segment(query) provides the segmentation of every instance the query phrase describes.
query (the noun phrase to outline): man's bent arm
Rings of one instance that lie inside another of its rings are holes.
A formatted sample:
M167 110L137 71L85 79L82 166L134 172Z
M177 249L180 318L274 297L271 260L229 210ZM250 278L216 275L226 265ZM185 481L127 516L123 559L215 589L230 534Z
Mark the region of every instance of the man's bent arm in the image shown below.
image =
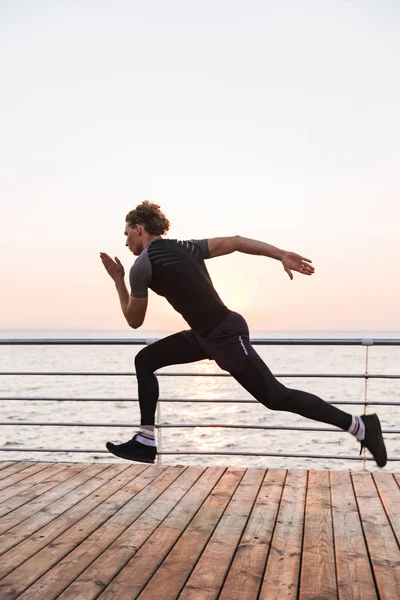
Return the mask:
M123 313L129 326L135 329L139 327L143 324L146 313L148 300L147 294L140 294L139 297L134 297L130 296L125 284L124 277L125 272L121 263L116 256L114 262L110 256L103 252L100 252L100 257L106 270L114 282L118 293L121 307Z
M116 282L115 281L116 288L118 293L122 311L126 319L127 319L127 315L126 313L129 301L129 296L130 296L125 283L124 279L122 279Z
M147 296L138 298L130 296L126 287L124 280L116 281L116 288L118 292L122 311L129 326L135 329L139 328L143 324L147 310L148 298Z
M235 235L237 236L214 238L208 238L208 245L211 258L228 254L237 251L244 253L256 255L260 255L280 260L284 257L285 251L264 242Z

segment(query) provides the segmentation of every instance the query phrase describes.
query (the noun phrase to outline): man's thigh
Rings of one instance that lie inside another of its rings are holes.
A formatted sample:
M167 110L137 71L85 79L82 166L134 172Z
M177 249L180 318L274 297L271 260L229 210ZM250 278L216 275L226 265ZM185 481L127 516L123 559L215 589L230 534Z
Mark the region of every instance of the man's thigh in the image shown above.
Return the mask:
M192 330L187 330L166 337L144 348L137 356L141 362L146 362L154 370L169 365L190 363L202 360L206 358L210 358L206 351L200 346Z

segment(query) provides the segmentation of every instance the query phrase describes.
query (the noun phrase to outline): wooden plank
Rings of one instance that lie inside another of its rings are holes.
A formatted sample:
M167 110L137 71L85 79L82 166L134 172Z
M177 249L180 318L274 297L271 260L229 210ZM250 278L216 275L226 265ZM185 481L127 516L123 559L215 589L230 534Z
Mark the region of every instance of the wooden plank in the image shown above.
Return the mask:
M287 475L280 504L278 515L259 598L261 600L293 600L297 599L302 546L305 504L307 483L307 472L302 470L290 470Z
M353 473L352 477L356 495L363 528L379 594L385 600L398 600L400 587L400 552L396 540L370 473Z
M4 478L0 482L0 490L4 490L6 488L10 486L14 486L18 482L23 480L31 476L31 475L41 471L46 468L46 464L42 463L35 463L37 464L32 464L28 467L23 469Z
M14 464L14 461L0 461L0 471L13 464Z
M26 479L17 483L16 484L5 489L0 492L0 517L10 511L6 507L11 503L6 501L11 499L16 500L23 496L24 492L39 483L48 479L57 474L70 468L65 466L61 467L57 464L52 465L47 465L46 468L32 475Z
M24 534L27 530L31 533L36 529L30 529L30 525L34 522L32 518L35 514L44 510L47 505L51 504L56 500L67 503L71 501L71 497L68 499L67 493L76 487L81 486L86 482L94 477L104 469L99 465L94 465L77 474L66 482L47 492L40 497L20 507L11 513L0 518L0 533L3 534L0 540L0 553L5 551L3 543L6 538L4 533L17 526ZM29 523L23 522L29 518ZM14 536L17 531L13 531ZM24 535L21 539L28 536Z
M0 554L10 550L11 548L28 540L24 546L32 541L27 539L47 524L49 524L64 512L72 507L104 484L106 478L99 468L99 465L94 465L73 477L60 485L9 514L5 518L12 518L22 510L24 519L18 518L16 523L10 523L14 526L0 536ZM54 502L49 499L49 494L53 494ZM41 502L42 498L46 498L46 502L41 506ZM0 563L0 578L2 575L2 563ZM36 536L40 537L39 532Z
M260 488L265 471L261 469L248 469L245 474L198 562L185 585L179 597L183 600L193 599L202 600L217 598L223 584L237 546L247 522ZM105 598L112 597L105 594Z
M331 472L332 513L333 519L335 552L339 600L377 600L377 596L366 547L351 479L350 472Z
M144 489L143 485L137 488L134 501L130 491L128 498L129 502L120 511L114 510L114 515L98 528L62 561L31 586L21 598L25 596L31 600L40 600L44 597L58 595L67 587L70 582L74 582L61 597L83 600L88 597L98 596L99 590L99 583L112 578L127 561L138 546L138 539L126 539L132 537L132 532L136 533L142 530L141 523L144 519L152 532L162 519L165 512L170 510L188 490L204 471L204 467L169 467L161 478L151 483L151 488ZM152 522L149 512L154 512L154 521ZM82 572L82 577L76 579Z
M337 588L333 544L333 531L331 511L329 472L310 470L308 479L305 520L303 548L301 571L299 600L308 600L312 598L324 598L324 600L337 600Z
M24 491L22 491L17 495L10 498L0 505L0 517L39 497L49 490L59 485L88 468L88 465L84 463L78 463L75 465L67 468L67 470L61 469L44 481L35 484ZM23 485L23 481L22 483L17 485Z
M374 480L383 505L396 537L398 543L400 546L400 490L392 474L390 473L385 473L375 472L373 475Z
M223 475L211 492L195 516L142 592L138 598L161 600L176 598L184 585L232 497L243 476L244 470L230 467ZM208 467L206 475L215 473L216 467Z
M124 465L113 465L70 492L65 498L61 498L52 505L44 509L43 514L39 513L22 523L23 527L32 520L32 524L26 536L3 555L0 565L0 577L5 576L43 548L48 544L52 547L51 542L76 522L88 514L100 504L128 481L135 477L138 468L140 472L147 467L128 467ZM13 530L2 536L13 535ZM19 537L21 537L19 528L16 528ZM33 533L29 534L31 528Z
M36 464L29 461L22 461L20 462L13 462L9 465L0 471L0 480L10 476L12 474L32 466L32 464Z
M1 581L3 592L10 593L14 590L20 593L34 583L39 577L50 569L89 535L94 532L91 541L92 545L97 543L96 536L98 527L106 522L105 526L98 535L101 542L101 532L117 536L121 527L120 521L132 523L137 517L141 510L150 505L155 495L159 495L166 488L182 473L183 468L179 467L168 469L164 466L151 467L139 466L142 470L146 469L146 473L140 481L138 476L132 481L136 466L125 471L117 480L127 479L130 473L131 481L123 487L121 482L117 493L112 481L95 495L102 496L97 507L78 521L69 519L70 527L49 546L46 546ZM34 597L43 599L42 583L39 579L38 584L27 590L25 597L30 599ZM66 565L71 560L67 556ZM68 585L69 579L61 589ZM118 533L113 534L116 528ZM46 588L46 579L43 584ZM45 595L50 595L48 590ZM134 505L136 500L136 512Z
M218 600L232 600L236 598L242 600L253 600L257 598L263 577L268 554L277 516L286 477L286 470L270 469L266 474L242 538L239 544L232 564Z

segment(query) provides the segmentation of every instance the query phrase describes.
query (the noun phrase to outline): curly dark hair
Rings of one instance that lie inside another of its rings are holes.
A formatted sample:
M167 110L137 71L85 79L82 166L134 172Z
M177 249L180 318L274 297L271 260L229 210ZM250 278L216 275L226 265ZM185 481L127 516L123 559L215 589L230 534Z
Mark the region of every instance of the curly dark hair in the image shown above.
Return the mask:
M161 210L159 205L146 200L145 200L126 215L126 222L131 228L138 224L142 225L149 235L164 235L169 229L170 223Z

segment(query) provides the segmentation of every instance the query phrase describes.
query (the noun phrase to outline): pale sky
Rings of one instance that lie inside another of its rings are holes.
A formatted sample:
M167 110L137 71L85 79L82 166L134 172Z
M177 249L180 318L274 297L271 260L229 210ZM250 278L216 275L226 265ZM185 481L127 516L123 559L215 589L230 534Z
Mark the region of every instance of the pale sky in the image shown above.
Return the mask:
M400 98L400 4L396 1L243 1L78 1L10 1L0 3L1 93L0 97L1 217L1 295L0 328L127 328L114 287L99 258L100 250L120 258L127 273L135 258L124 246L125 214L146 198L159 204L173 224L167 237L185 239L238 234L268 242L311 258L317 272L311 277L296 275L292 282L276 260L238 254L207 261L215 285L226 305L244 314L252 330L400 330L399 236ZM165 300L150 293L148 316L141 330L177 330L186 326Z

